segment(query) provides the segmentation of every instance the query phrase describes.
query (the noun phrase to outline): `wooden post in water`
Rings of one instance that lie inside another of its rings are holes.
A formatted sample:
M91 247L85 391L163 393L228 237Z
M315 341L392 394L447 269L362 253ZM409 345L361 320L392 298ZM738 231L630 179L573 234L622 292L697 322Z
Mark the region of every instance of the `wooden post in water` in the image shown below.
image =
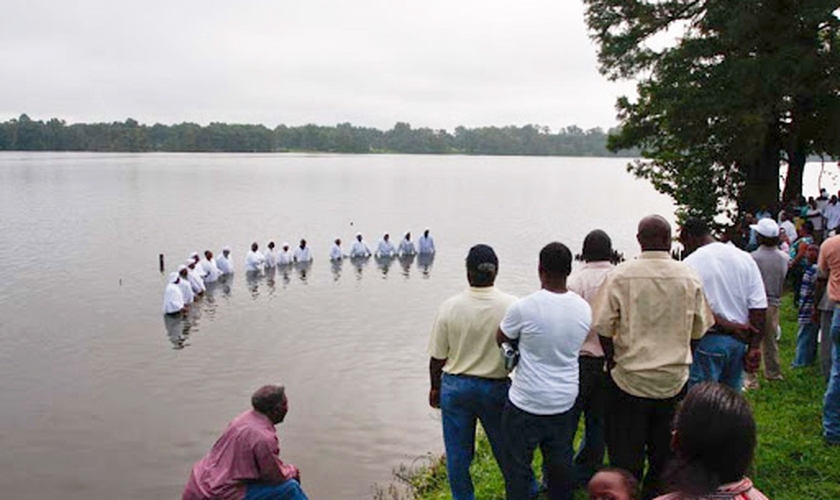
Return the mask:
M160 272L163 273L165 268L164 259L164 254L159 254L159 264Z

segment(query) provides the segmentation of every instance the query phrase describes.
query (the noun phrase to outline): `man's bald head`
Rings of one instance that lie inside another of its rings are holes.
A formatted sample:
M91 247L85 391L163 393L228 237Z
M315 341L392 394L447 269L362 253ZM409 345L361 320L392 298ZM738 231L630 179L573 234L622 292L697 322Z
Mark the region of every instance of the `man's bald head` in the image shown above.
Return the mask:
M650 215L642 219L638 226L637 239L641 247L642 251L671 251L671 239L672 237L670 224L662 217L658 215Z

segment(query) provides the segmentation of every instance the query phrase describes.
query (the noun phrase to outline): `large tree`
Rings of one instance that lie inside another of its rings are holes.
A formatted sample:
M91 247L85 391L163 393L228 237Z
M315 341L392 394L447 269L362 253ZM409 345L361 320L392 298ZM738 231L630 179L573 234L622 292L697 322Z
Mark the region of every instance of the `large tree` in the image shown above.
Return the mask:
M783 200L791 200L802 192L802 174L808 154L835 155L840 151L840 29L837 0L586 0L586 21L599 47L600 71L611 79L637 79L637 99L619 98L617 106L621 129L608 140L611 150L639 147L642 158L628 167L638 176L650 179L657 189L671 196L679 206L680 214L711 218L728 208L775 204L779 199L780 163L788 164Z

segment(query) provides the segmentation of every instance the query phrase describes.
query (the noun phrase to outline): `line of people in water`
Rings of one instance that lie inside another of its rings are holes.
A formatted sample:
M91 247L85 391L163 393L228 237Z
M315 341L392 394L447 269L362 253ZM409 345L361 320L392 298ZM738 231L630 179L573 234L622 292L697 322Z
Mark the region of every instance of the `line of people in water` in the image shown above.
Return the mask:
M201 260L198 252L193 252L184 264L180 265L177 272L169 273L165 289L162 310L165 315L176 315L181 313L206 292L208 283L213 283L234 272L234 267L231 257L231 247L225 246L222 250L222 255L217 257L209 249L204 252L205 259ZM406 232L398 247L394 246L386 232L378 244L375 252L371 252L370 248L361 233L357 233L354 243L349 253L342 251L340 238L336 238L329 255L330 260L333 264L333 272L337 279L340 274L339 264L345 259L350 259L356 262L367 260L373 256L383 261L383 272L386 274L392 259L412 259L416 256L423 261L424 275L427 273L436 250L433 237L429 234L430 230L426 227L415 248L410 231ZM314 259L312 252L305 239L301 239L298 247L291 251L288 243L283 243L280 250L276 250L274 240L268 243L266 253L261 253L258 242L253 242L245 257L245 266L246 276L252 276L263 271L295 265L306 271L306 266L311 265Z

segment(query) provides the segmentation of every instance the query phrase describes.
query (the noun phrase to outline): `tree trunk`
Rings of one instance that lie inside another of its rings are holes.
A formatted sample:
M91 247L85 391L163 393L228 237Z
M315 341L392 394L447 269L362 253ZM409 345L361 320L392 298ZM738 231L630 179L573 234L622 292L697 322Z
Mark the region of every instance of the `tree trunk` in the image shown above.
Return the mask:
M802 193L803 185L803 176L807 155L803 149L797 148L798 149L788 151L788 169L782 201L785 205L790 202L796 202Z
M760 154L756 159L744 164L743 169L745 176L745 183L739 204L740 211L755 211L760 208L775 208L779 200L779 179L781 152L776 123L771 123L768 127L767 135Z

